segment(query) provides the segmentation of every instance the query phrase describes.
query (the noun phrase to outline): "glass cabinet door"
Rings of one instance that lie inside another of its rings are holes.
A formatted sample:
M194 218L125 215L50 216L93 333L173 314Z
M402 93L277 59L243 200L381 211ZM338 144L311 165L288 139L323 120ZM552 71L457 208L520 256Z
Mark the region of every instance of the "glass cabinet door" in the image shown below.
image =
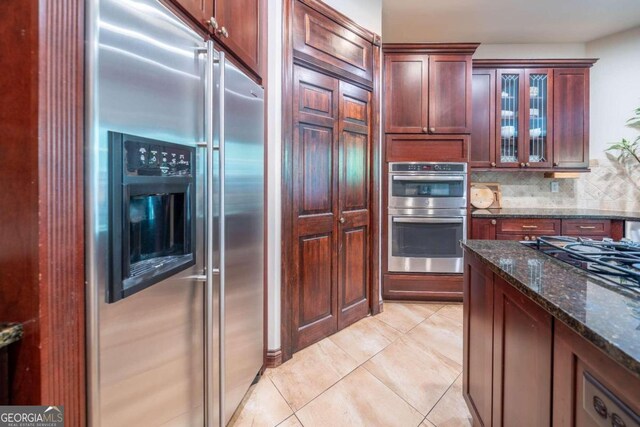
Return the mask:
M522 136L523 118L522 113L524 78L524 72L521 70L510 70L504 69L498 71L497 79L498 81L498 88L499 110L497 113L499 116L497 132L500 141L497 152L497 157L496 162L499 167L520 167L522 162Z
M526 130L524 136L525 141L524 148L525 148L524 159L526 167L550 167L552 150L550 146L552 139L551 131L552 129L552 106L550 94L552 74L550 70L546 69L527 69L525 73L526 86L524 95L526 100L525 117Z

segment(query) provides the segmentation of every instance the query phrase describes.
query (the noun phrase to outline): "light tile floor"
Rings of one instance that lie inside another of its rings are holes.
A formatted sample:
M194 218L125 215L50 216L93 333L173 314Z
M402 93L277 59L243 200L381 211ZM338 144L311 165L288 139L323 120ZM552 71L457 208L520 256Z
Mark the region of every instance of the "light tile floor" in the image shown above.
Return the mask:
M383 426L446 427L471 426L471 419L462 395L462 306L457 304L399 303L386 301L383 313L373 317L368 317L329 337L295 354L292 359L277 368L267 370L262 378L249 392L231 421L230 426L296 427Z

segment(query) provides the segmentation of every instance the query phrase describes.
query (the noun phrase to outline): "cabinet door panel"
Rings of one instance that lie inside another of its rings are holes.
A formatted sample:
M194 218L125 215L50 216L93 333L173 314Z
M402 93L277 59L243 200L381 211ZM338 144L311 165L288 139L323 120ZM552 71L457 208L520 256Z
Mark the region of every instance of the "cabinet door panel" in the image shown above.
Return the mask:
M429 114L428 125L430 133L445 134L462 134L470 132L471 124L471 57L458 55L430 55L429 60Z
M521 167L523 155L523 110L524 100L523 96L524 88L524 71L520 69L499 69L497 72L497 91L496 96L499 101L497 108L496 133L497 137L496 160L498 167Z
M361 80L369 82L373 81L373 44L359 35L299 1L295 1L293 17L293 47L295 55L334 72L347 72Z
M172 0L172 2L182 9L187 13L193 17L197 22L206 27L208 21L214 14L214 0Z
M385 56L385 131L389 133L422 133L428 130L428 77L429 57L425 55L406 55L390 54Z
M494 306L493 391L493 425L502 426L522 425L524 419L528 426L549 426L551 420L552 350L553 352L552 316L499 277L495 277Z
M493 297L494 289L492 272L474 257L466 255L465 259L464 294L464 349L463 392L474 415L474 419L479 420L481 425L491 426L492 399L493 335Z
M265 5L264 0L221 0L216 3L216 15L219 25L223 26L228 32L228 36L220 36L222 42L259 76L262 76L261 50L262 46L263 20L261 19Z
M370 236L369 177L371 93L344 82L340 82L340 112L339 205L340 218L339 223L340 235L339 239L338 328L341 329L369 314L369 244Z
M496 219L480 218L472 218L472 226L471 237L472 239L487 240L496 240L496 227L497 221Z
M337 236L336 219L338 190L336 177L337 161L338 124L334 117L338 110L339 87L337 80L297 66L294 69L294 107L293 175L293 225L296 242L293 249L296 275L296 285L293 291L293 346L296 351L311 344L336 331L337 325L337 256Z
M589 164L589 73L589 69L555 69L553 80L553 105L554 113L553 126L554 130L553 145L553 161L555 167L568 168L587 168Z
M553 117L552 89L553 85L553 72L549 69L526 69L525 74L525 88L524 97L525 101L524 118L524 148L523 157L527 167L536 168L548 168L552 166Z
M496 70L492 70L478 69L473 71L472 94L472 129L470 143L470 167L476 167L487 168L496 166L496 128L495 124L496 116Z

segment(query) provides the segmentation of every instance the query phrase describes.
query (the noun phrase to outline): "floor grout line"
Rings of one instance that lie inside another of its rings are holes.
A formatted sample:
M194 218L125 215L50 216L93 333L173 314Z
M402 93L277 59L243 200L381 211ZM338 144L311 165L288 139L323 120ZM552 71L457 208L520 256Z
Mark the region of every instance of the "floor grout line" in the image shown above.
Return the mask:
M426 415L425 419L427 419L428 416L435 408L446 394L453 386L458 379L462 374L462 371L454 380L449 386L438 400ZM432 424L436 425L433 423L432 423Z
M332 389L339 383L354 373L357 369L362 368L377 381L384 386L384 388L392 393L422 417L418 427L424 423L431 423L428 425L435 425L427 418L438 405L460 377L463 374L460 372L439 397L432 407L428 410L426 416L409 402L395 391L373 372L364 365L373 359L399 340L405 337L413 342L414 338L408 336L408 334L436 314L451 321L458 321L453 318L440 313L441 310L448 306L454 306L459 304L442 304L438 309L430 313L408 330L404 332L382 319L377 318L377 316L368 316L386 326L397 332L397 334L392 340L380 332L380 337L384 339L387 343L379 350L358 364L345 375L342 376L323 390L316 396L296 410L292 406L272 378L270 373L265 375L273 386L292 412L289 416L274 426L276 427L294 416L298 423L304 427L304 426L298 414L312 402L324 395ZM355 358L345 349L341 345L334 341L329 337L324 338L331 341L331 343L355 361ZM350 329L351 325L343 330ZM275 371L277 367L270 370ZM410 314L414 313L409 310Z
M289 408L291 409L293 415L296 412L285 397L284 396L278 387L273 381L269 375L268 378L268 379L275 388L278 393L283 399ZM286 419L282 421L283 423Z

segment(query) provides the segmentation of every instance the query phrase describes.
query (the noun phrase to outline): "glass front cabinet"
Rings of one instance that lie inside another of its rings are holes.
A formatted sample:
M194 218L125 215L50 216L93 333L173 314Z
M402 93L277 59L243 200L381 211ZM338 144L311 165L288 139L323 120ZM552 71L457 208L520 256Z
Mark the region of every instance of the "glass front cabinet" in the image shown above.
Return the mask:
M498 69L496 75L497 81L496 110L497 136L496 163L498 167L529 168L547 168L551 166L550 158L552 151L550 145L552 140L551 136L552 108L550 82L553 74L547 69Z
M503 169L508 170L568 171L589 172L589 80L590 68L596 63L597 59L540 59L536 60L504 59L473 59L472 102L472 127L470 140L469 163L472 169L481 170Z

